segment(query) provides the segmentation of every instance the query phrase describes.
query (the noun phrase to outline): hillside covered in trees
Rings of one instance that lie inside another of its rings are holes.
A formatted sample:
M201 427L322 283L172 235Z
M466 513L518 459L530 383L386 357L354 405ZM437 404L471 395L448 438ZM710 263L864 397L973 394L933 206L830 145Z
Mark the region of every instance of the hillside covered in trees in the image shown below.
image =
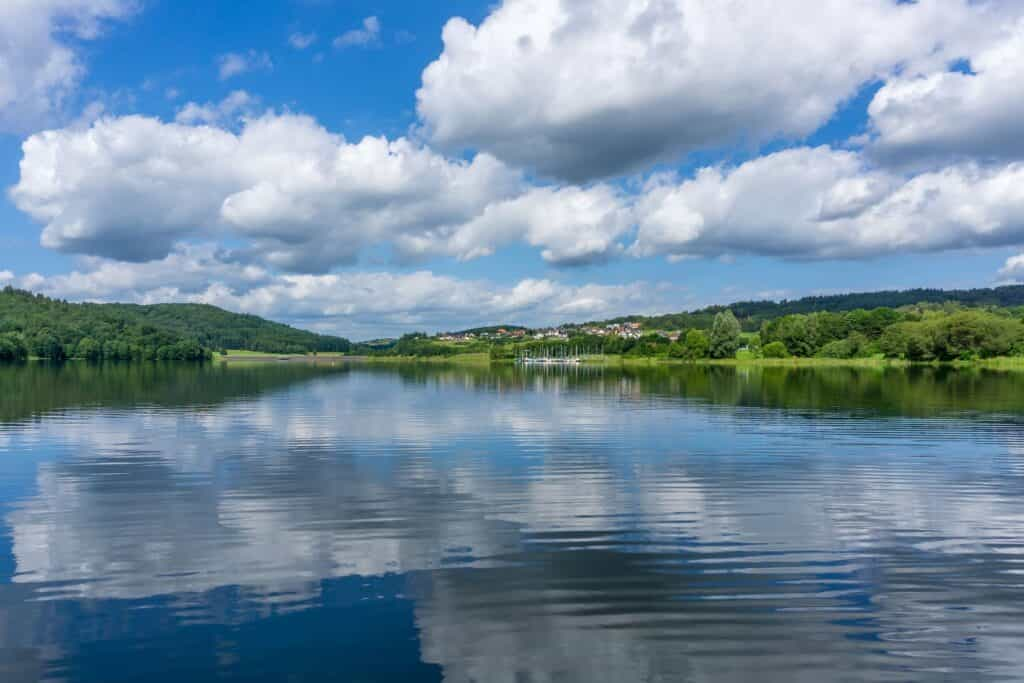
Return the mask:
M213 306L194 304L163 304L147 306L128 304L74 304L7 287L0 292L0 359L22 359L32 356L49 359L80 358L93 360L198 360L209 358L213 351L231 348L274 353L300 353L318 351L347 351L351 345L346 339L312 333L250 315L232 313Z
M764 322L788 315L821 312L841 313L859 309L898 308L920 304L940 304L954 302L966 307L993 307L1008 308L1024 306L1024 285L1012 285L1002 287L961 290L920 289L814 296L782 301L742 301L723 306L712 306L693 311L655 316L628 316L591 324L611 324L625 322L640 322L644 328L653 330L698 328L710 329L715 315L728 309L736 316L743 330L751 332L759 330Z

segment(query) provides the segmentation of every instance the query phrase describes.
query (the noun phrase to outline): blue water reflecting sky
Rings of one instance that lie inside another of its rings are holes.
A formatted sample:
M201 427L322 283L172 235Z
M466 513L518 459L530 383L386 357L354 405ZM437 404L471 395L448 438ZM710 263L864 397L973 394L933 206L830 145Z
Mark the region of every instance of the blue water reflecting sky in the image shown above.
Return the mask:
M775 376L753 375L629 375L611 371L580 377L441 369L410 372L355 367L269 384L265 390L207 397L218 375L201 376L178 404L61 405L7 420L0 429L0 476L3 522L0 538L0 671L6 680L201 680L219 678L254 680L715 680L943 680L950 675L981 680L1024 676L1021 585L1024 572L1024 434L1011 410L960 412L947 398L964 394L959 379L873 379L891 395L929 394L929 410L872 411L856 391L817 407L820 377L785 377L788 399L768 398ZM971 382L987 398L1015 393L1014 381L996 376Z

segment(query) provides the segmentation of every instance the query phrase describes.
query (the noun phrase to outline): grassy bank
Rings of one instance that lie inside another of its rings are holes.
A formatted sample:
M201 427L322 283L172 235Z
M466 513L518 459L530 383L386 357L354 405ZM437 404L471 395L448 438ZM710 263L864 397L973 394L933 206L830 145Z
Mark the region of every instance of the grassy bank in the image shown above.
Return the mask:
M397 363L463 364L488 365L490 361L488 353L469 353L441 356L388 356L344 354L340 353L299 354L270 354L259 352L236 350L230 350L225 354L215 354L214 360L233 364L246 363L265 363L284 362L333 363L346 361L366 363L388 364Z
M272 354L264 352L241 350L228 350L225 354L215 353L213 360L232 364L243 363L286 362L307 362L311 363L328 362L336 362L346 358L346 354L338 352L322 352L315 354Z
M382 364L395 363L414 363L480 365L489 365L491 361L488 353L483 352L448 355L414 356L363 356L358 359L368 363L378 363Z
M761 358L719 359L700 359L694 360L648 357L608 356L604 358L589 358L584 361L589 364L630 365L708 365L731 366L784 367L904 367L914 364L908 361L896 359L863 358L849 359L805 358L785 358L781 359Z

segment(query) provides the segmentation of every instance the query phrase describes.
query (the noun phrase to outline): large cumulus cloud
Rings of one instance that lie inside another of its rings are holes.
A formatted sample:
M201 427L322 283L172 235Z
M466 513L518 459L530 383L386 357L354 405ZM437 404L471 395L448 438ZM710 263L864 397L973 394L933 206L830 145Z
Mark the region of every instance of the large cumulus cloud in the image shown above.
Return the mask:
M679 182L660 178L653 180L637 203L638 235L631 252L639 256L666 255L675 257L746 253L801 259L860 258L901 252L950 250L976 246L1002 246L1024 241L1024 162L990 167L967 163L907 177L873 167L862 153L820 147L790 149L755 159L733 168L711 167L701 169L694 178Z
M961 56L996 30L1001 20L996 9L963 0L924 0L910 4L881 0L752 3L693 0L506 0L477 27L458 17L444 27L444 53L424 71L417 107L429 135L438 145L483 149L510 163L530 167L552 176L578 181L611 175L692 150L780 137L801 138L816 130L865 83L897 73L917 74Z
M618 250L617 239L629 226L616 194L606 187L543 190L528 187L519 173L484 153L468 161L451 159L406 138L366 137L354 143L324 129L308 116L271 113L245 120L240 130L182 123L228 117L235 106L204 107L217 116L193 116L203 107L187 106L174 124L143 116L100 119L90 127L44 131L25 141L20 180L10 193L17 206L43 224L42 245L61 251L135 261L159 259L170 253L176 241L195 236L244 238L262 263L293 272L322 272L353 263L364 248L384 243L403 260L448 253L465 259L491 252L499 245L521 239L543 250L544 259L557 264L601 259Z

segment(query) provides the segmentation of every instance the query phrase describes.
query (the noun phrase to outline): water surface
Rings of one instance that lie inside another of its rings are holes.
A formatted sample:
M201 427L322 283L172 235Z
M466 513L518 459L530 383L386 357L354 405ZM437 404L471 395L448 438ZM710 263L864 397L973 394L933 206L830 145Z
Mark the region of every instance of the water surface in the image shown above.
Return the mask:
M1024 680L1024 374L974 370L673 367L624 370L267 365L247 367L148 365L0 367L0 681L238 680L451 681L945 681Z

